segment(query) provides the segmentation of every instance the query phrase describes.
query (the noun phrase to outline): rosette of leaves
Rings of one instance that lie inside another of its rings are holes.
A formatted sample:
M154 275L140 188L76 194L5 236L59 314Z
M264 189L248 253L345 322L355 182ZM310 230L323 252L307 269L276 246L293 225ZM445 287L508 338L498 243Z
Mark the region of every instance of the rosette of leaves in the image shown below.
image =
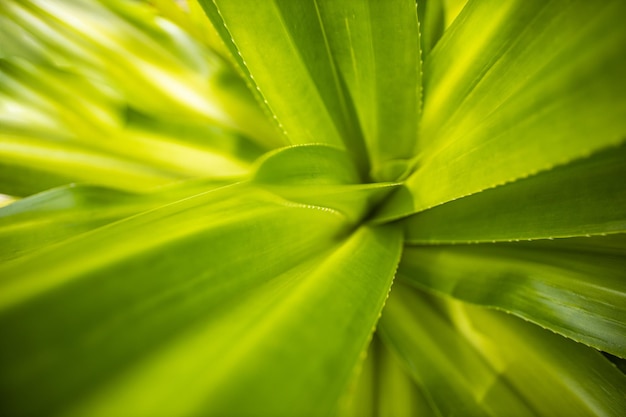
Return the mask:
M89 0L11 0L0 4L1 63L0 88L0 192L6 196L0 219L0 409L5 416L348 416L456 415L487 416L623 415L626 405L623 360L626 354L626 25L625 1L472 0L468 2L395 0L203 0L196 2Z

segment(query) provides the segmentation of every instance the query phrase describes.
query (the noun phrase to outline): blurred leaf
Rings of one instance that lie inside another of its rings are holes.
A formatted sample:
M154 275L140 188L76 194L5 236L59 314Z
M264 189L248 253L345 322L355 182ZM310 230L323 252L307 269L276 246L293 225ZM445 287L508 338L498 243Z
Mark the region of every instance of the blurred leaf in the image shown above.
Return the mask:
M387 303L381 321L380 329L384 340L390 348L403 358L412 375L420 384L440 415L498 416L502 415L531 416L552 416L557 415L580 416L594 415L620 416L626 404L623 389L626 378L598 352L503 313L417 293L409 287L395 287Z
M468 0L442 0L443 5L445 22L444 23L446 29L451 25L462 10L468 2ZM426 4L430 2L430 0L426 0Z
M0 207L0 239L3 243L0 247L0 260L4 261L25 255L33 251L75 236L123 218L215 188L226 185L235 181L203 181L189 181L171 186L148 194L135 194L97 186L81 185L72 185L54 189L19 200L6 207Z
M49 191L19 200L7 207L0 208L0 238L3 243L0 247L0 257L2 261L23 255L34 250L135 213L150 206L138 204L134 201L137 196L129 193L97 187L77 187L69 186Z
M542 242L406 248L399 273L406 281L467 301L505 310L578 341L622 357L626 357L626 261L626 234L603 237L568 239Z
M113 155L104 154L78 145L34 136L30 137L17 134L1 135L0 152L0 191L17 196L25 196L43 191L49 188L76 182L94 183L113 188L130 191L139 191L168 183L183 178L173 173L161 171L152 167L135 163Z
M220 53L223 57L228 58L228 51L226 47L197 0L187 0L183 2L178 2L170 0L152 0L150 3L158 10L160 15L175 23L194 38L210 47L214 51Z
M174 122L128 109L119 92L105 82L94 80L82 75L48 65L35 65L20 59L0 61L0 107L3 111L0 117L0 191L15 195L28 195L72 182L84 182L131 191L139 191L183 178L208 175L225 177L244 174L249 164L264 152L263 148L252 141L233 132L203 123L182 120Z
M364 417L368 416L395 417L433 415L433 410L428 403L422 391L416 384L412 377L402 368L401 361L380 342L379 338L375 336L371 343L358 378L354 382L354 386L349 390L349 395L342 400L337 416L346 417Z
M28 30L28 36L33 39L29 54L42 49L53 64L79 71L93 79L106 80L124 94L125 99L134 107L165 118L184 119L213 123L242 133L257 141L261 146L270 147L277 145L275 130L257 107L245 85L216 54L196 41L174 24L155 16L153 9L142 3L113 0L92 1L76 0L71 2L32 0L11 1L0 4L0 12Z
M368 340L387 293L399 257L400 235L396 229L361 229L334 248L337 234L342 231L342 218L330 210L285 205L266 194L233 186L202 194L111 225L32 256L9 263L2 268L0 329L11 343L1 345L1 387L4 410L14 415L53 414L72 409L71 413L98 415L154 415L169 410L178 414L244 414L261 409L272 415L291 415L296 408L314 415L333 407ZM286 394L268 402L268 393L277 389ZM205 245L219 237L220 247ZM147 391L155 401L142 401ZM248 401L233 401L245 393ZM289 337L290 343L275 343ZM182 388L172 392L172 384Z

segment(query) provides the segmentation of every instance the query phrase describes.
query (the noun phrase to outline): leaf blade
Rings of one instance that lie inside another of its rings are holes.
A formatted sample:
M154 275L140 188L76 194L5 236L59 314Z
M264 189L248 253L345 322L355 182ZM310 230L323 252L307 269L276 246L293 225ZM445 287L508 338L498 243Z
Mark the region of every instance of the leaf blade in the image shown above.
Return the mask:
M407 249L399 272L405 281L469 302L498 308L509 312L573 339L621 357L626 356L626 327L622 319L625 314L626 287L624 281L625 260L623 255L624 241L623 235L576 239L566 239L547 242L496 244L444 247L418 247ZM574 242L568 241L576 241L581 246L568 249Z
M622 143L626 135L623 121L626 116L626 85L622 77L626 64L619 46L626 42L626 32L617 22L625 10L623 1L606 2L600 7L580 1L569 3L565 9L557 2L524 1L503 3L497 7L476 1L470 2L433 51L425 65L424 108L420 135L421 147L415 161L417 167L403 190L396 195L379 215L382 220L394 219L555 167Z
M626 166L622 163L626 157L626 146L622 145L598 153L590 157L538 175L450 202L404 219L407 243L414 244L466 243L573 237L626 232L626 188L623 183L626 173Z
M327 29L321 16L318 1L312 0L296 3L278 0L263 3L256 8L254 17L247 12L248 4L243 1L217 1L213 1L221 21L213 23L217 26L224 25L230 37L226 41L232 43L241 56L251 78L263 99L291 144L324 143L348 149L364 175L367 170L367 159L361 132L359 128L353 106L329 46ZM257 48L259 42L272 45L272 51ZM258 29L253 33L248 29L252 25ZM215 19L216 13L208 13L209 17Z
M49 412L108 414L114 410L148 415L167 409L185 416L199 412L219 415L238 408L243 414L259 407L273 414L291 415L294 406L306 410L328 410L333 407L368 341L390 285L401 250L401 231L392 228L364 229L341 241L336 240L346 231L345 219L334 211L287 203L265 192L249 190L245 196L237 197L244 184L196 196L100 229L89 235L2 266L0 324L3 334L13 334L11 345L1 345L3 369L0 391L13 400L2 406L16 415ZM270 370L291 378L274 378L295 396L288 406L280 397L268 402L266 390L273 386L261 384ZM206 268L205 244L220 239L220 245L212 247L211 268ZM71 265L69 253L78 254L91 253L93 257ZM158 393L163 403L145 404L145 392ZM315 339L322 329L336 335L331 342ZM309 367L299 366L308 351L313 361ZM242 390L251 395L251 402L241 403ZM174 379L179 381L184 390L171 390ZM231 349L236 340L248 340L237 349ZM29 392L46 392L34 401ZM41 327L40 315L47 316L46 329ZM306 317L317 325L301 326ZM274 343L288 337L293 337L292 343ZM61 373L70 359L76 365ZM206 373L201 366L208 366L216 372ZM182 381L195 380L194 389ZM21 325L33 331L24 335ZM110 245L108 251L93 251ZM45 267L46 277L38 273ZM132 320L132 328L123 324Z
M356 2L348 0L334 1L318 0L320 14L326 30L330 50L352 99L362 128L370 162L370 177L377 181L395 181L407 170L407 163L414 151L417 139L417 127L421 110L421 59L416 3L409 0Z
M442 415L503 415L515 410L516 415L548 416L565 412L569 415L599 415L616 416L620 414L626 400L622 394L626 382L626 378L599 353L503 313L425 294L418 294L405 287L391 296L380 323L383 339L389 348L403 357L413 376L422 383L433 403Z

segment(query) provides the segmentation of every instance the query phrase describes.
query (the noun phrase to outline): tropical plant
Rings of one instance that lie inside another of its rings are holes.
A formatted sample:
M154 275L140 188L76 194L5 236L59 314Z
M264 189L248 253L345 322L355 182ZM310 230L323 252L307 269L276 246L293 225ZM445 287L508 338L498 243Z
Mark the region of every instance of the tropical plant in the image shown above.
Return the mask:
M6 195L0 218L0 406L2 416L409 416L529 416L622 415L626 410L626 378L622 372L626 350L626 25L626 2L570 0L450 1L376 0L201 0L197 2L97 0L11 0L0 3L0 191Z

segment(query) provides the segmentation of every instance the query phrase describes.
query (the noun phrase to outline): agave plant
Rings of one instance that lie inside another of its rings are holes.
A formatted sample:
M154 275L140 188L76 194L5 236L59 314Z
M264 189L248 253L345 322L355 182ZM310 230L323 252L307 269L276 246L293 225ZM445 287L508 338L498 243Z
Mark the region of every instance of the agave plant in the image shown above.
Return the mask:
M203 0L199 2L97 0L11 0L0 3L0 54L0 192L5 195L0 214L0 414L8 416L528 416L623 415L626 409L624 362L626 355L626 122L626 2L569 0L454 1L372 0Z

